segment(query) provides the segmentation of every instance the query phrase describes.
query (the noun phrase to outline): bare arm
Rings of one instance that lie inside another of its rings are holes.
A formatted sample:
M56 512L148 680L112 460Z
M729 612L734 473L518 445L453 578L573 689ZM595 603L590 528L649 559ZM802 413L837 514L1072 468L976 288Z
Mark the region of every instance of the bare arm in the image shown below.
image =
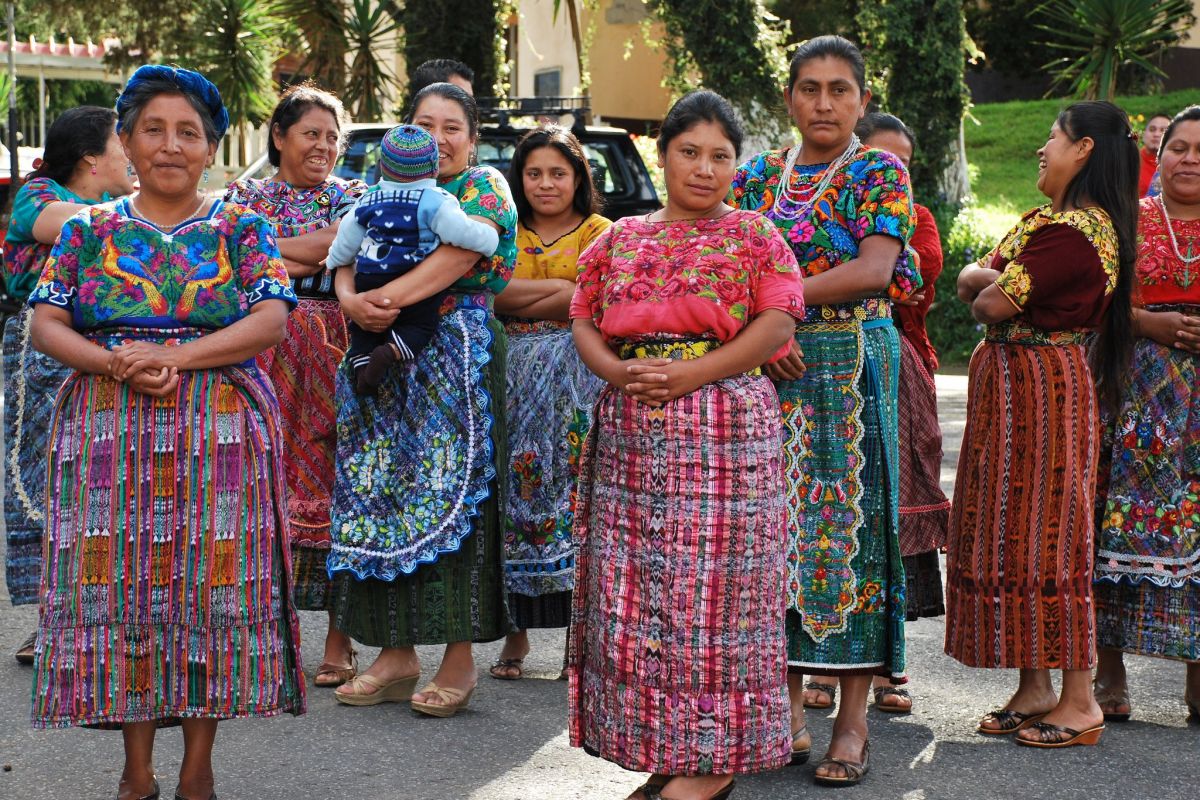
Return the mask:
M80 372L96 374L110 374L110 362L113 356L108 350L90 341L73 328L71 311L52 305L40 303L34 306L31 328L31 342L34 348L59 362Z
M495 299L495 308L498 313L529 319L564 321L569 320L569 309L575 290L575 283L562 279L513 279Z
M1022 312L1005 293L993 282L978 293L971 305L972 316L978 321L985 324L992 324L1004 321Z
M302 278L320 273L323 268L321 262L325 259L342 220L338 220L323 228L294 237L278 238L277 243L288 270L289 277Z
M1195 354L1200 354L1200 317L1182 314L1174 311L1150 311L1143 308L1133 308L1133 321L1134 333L1138 336L1151 339L1164 346L1180 349Z
M806 305L811 306L844 303L870 297L880 296L885 293L891 281L901 249L901 241L890 236L877 234L862 239L857 257L823 273L804 279L804 296Z
M89 207L84 204L62 201L56 201L45 207L40 213L35 221L32 229L34 238L39 242L45 244L54 244L57 240L63 226L69 218L79 211Z
M993 269L981 267L977 264L968 264L959 274L956 284L957 293L960 300L967 303L973 302L980 292L994 283L1000 277L1000 272Z

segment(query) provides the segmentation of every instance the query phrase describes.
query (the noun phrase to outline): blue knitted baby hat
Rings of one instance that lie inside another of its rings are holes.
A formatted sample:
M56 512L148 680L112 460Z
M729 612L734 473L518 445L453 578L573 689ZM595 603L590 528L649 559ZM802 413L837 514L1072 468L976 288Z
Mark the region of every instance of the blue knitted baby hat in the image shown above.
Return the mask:
M423 128L412 125L399 125L389 130L381 140L380 165L384 179L401 182L409 182L423 179L436 178L438 172L439 154L437 144L433 137Z

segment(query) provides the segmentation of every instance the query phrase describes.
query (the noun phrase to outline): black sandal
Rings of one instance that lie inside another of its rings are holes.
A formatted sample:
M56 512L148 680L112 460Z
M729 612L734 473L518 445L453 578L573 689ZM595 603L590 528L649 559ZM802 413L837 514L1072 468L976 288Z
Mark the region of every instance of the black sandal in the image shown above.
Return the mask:
M876 709L881 712L900 715L912 714L912 697L906 689L893 686L881 686L873 687L874 703ZM889 705L881 703L881 698L892 696L903 698L909 701L908 707Z
M1039 722L1048 712L1031 714L1005 709L998 709L990 712L983 717L977 729L978 733L989 735L1009 735ZM999 728L985 728L982 723L990 718L999 723Z
M502 658L496 660L489 669L489 675L493 678L501 680L514 681L523 679L523 658ZM516 671L515 675L507 674L506 670L514 670Z
M818 785L831 786L850 786L857 785L869 771L869 740L864 742L862 752L862 760L858 763L826 756L818 765L819 770L822 766L835 765L842 767L846 774L842 777L814 775L814 780Z
M804 688L807 691L811 690L820 692L829 696L829 702L823 703L804 701L804 707L808 709L813 709L820 710L832 708L836 703L837 685L827 684L813 681L806 683Z
M805 749L796 749L795 744L796 740L809 731L806 724L792 735L792 741L791 758L788 766L796 766L806 764L810 758L811 752L811 738L809 747Z

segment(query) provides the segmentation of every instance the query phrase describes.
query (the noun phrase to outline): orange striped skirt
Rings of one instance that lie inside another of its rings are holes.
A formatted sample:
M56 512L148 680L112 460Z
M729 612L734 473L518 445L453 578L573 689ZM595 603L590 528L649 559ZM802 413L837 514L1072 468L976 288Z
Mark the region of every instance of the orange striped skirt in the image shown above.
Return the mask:
M1097 402L1082 335L1064 331L1045 335L1011 330L1011 326L994 326L971 358L966 426L957 472L948 545L946 652L964 664L973 667L1080 669L1092 667L1096 650L1092 586L1094 526L1093 511L1099 440Z

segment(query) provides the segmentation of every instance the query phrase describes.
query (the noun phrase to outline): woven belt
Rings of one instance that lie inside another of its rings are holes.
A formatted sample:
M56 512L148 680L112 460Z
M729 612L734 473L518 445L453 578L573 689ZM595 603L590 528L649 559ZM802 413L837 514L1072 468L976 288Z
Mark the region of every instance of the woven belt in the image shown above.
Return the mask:
M1093 335L1093 331L1084 329L1049 331L1034 327L1024 322L1009 321L986 326L985 340L990 342L1039 346L1066 346L1086 344Z
M686 360L697 359L720 347L721 342L710 339L677 339L618 343L617 352L621 359L642 358L665 358L677 360ZM756 367L744 373L751 376L758 376L762 374L761 368Z

